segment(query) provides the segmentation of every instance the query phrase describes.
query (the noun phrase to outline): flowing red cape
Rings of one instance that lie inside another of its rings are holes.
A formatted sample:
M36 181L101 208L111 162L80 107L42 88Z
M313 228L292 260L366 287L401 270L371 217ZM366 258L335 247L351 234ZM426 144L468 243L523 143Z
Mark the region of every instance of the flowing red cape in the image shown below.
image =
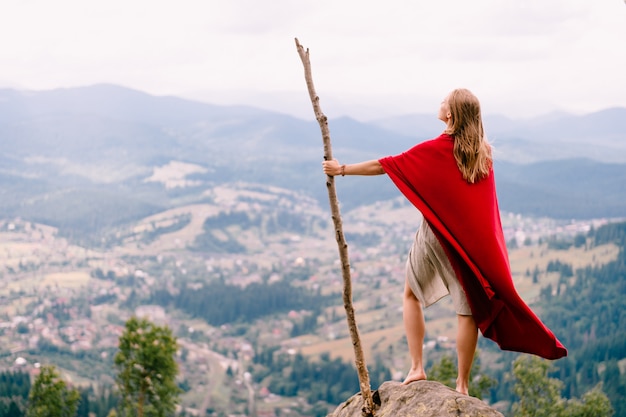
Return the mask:
M464 180L453 155L453 137L444 133L438 138L422 143L399 155L386 157L379 160L384 170L404 195L423 215L444 249L467 296L475 321L484 336L493 340L503 349L534 354L547 359L557 359L567 355L567 350L518 295L513 283L499 211L493 169L486 178L472 184Z

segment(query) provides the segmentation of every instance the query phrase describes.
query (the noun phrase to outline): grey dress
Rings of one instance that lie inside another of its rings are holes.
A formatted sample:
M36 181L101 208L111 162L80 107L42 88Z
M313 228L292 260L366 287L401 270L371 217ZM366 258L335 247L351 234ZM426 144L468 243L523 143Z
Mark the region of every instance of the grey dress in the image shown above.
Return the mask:
M424 307L428 307L447 295L451 294L457 315L472 315L471 311L464 291L456 276L455 272L438 240L424 219L416 234L414 242L409 252L406 267L406 279L413 293Z

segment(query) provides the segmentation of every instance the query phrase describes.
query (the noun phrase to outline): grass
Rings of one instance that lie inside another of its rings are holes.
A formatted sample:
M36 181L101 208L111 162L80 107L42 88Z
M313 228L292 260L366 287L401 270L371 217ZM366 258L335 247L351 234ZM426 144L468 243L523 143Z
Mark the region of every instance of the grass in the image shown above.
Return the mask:
M360 337L366 361L372 361L375 351L381 351L386 349L390 344L394 344L404 337L404 328L401 323L392 327L367 333L362 333ZM354 352L350 338L343 338L330 341L326 341L302 347L300 350L305 356L318 356L323 353L328 352L333 357L339 357L347 361L352 361L354 357ZM376 344L376 350L371 348Z
M220 211L218 207L208 204L196 204L173 209L151 216L141 221L134 230L138 232L149 229L152 222L159 223L167 219L171 219L184 214L191 214L191 222L183 228L174 232L161 235L148 245L143 245L139 248L136 242L129 242L123 249L124 252L128 252L145 254L148 253L152 254L161 253L168 251L178 251L185 250L187 246L191 245L197 236L203 233L203 224L207 217L217 214Z
M531 247L526 247L510 251L510 263L515 285L520 295L526 302L531 303L538 295L541 289L550 284L554 285L559 282L559 273L544 273L549 262L558 260L562 263L571 264L574 270L589 266L605 264L616 259L618 254L618 248L612 244L599 246L588 250L573 247L567 250L549 250L546 245ZM540 272L538 285L532 282L532 273L537 267Z
M53 286L57 286L65 288L71 288L75 289L86 285L91 278L88 272L84 271L74 271L70 272L66 272L54 273L45 275L44 279L38 284L42 287Z

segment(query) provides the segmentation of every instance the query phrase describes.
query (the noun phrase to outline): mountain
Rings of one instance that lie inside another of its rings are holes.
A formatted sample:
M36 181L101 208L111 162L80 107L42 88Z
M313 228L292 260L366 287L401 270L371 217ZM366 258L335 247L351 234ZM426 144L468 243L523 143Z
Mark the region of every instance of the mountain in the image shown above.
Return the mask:
M521 165L497 160L494 168L497 174L497 186L501 209L529 215L566 219L571 218L582 218L597 217L623 218L626 214L625 207L623 203L626 196L626 164L617 164L599 163L589 159L578 158L556 161L545 161Z
M484 119L485 130L490 141L496 150L496 156L501 160L526 163L584 157L603 162L626 163L626 108L612 108L581 116L564 113L555 113L526 120L512 120L502 115L487 115ZM412 114L372 121L375 125L405 135L413 134L419 137L427 138L436 135L441 129L441 124L431 116L416 114Z
M171 97L159 97L114 85L97 85L88 87L40 91L0 90L0 218L20 217L60 227L67 234L87 234L181 205L206 201L206 190L216 185L241 181L296 190L314 197L326 206L326 188L320 165L323 152L319 127L314 120L303 120L282 114L245 106L219 106ZM565 218L623 217L626 212L626 142L626 109L617 108L582 116L559 114L528 120L511 120L501 116L489 116L486 120L496 157L496 174L502 210ZM329 121L335 157L344 162L358 161L398 153L439 133L443 125L432 116L411 115L365 123L345 117ZM341 202L345 209L398 196L398 191L385 177L344 179L337 181Z

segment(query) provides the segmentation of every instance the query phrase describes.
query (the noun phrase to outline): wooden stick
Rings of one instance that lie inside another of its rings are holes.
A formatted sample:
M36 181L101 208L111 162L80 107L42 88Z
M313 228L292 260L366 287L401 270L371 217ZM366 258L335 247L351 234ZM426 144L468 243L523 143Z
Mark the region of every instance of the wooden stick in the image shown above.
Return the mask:
M332 216L342 269L343 283L343 300L355 356L355 363L359 380L361 392L364 401L363 416L374 416L374 407L369 376L361 344L352 301L352 293L348 246L344 237L340 212L333 176L327 176L326 182ZM304 50L297 38L295 40L298 52L304 66L305 79L315 115L321 129L324 148L324 160L332 160L332 150L327 118L320 109L319 98L316 93L313 83L308 49Z

